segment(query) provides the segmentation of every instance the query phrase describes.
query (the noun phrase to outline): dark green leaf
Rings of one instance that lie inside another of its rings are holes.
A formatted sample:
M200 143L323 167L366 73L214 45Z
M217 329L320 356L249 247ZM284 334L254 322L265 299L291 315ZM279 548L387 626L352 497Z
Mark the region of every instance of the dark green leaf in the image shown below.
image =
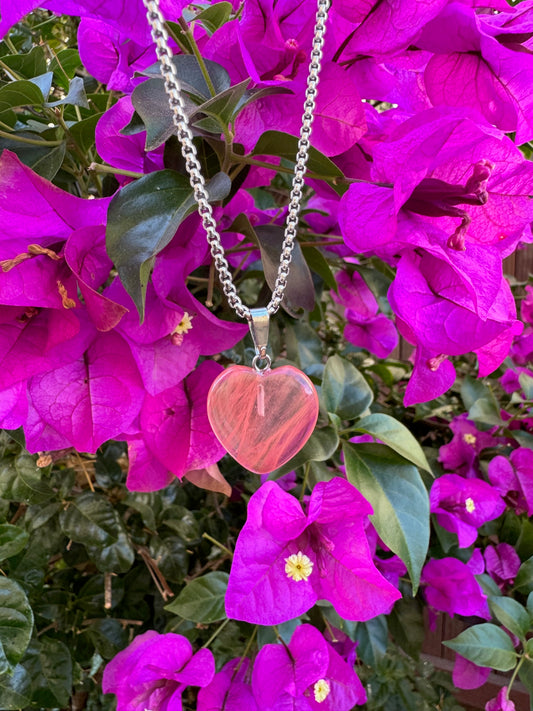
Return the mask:
M292 316L300 307L308 311L313 311L315 300L315 292L312 277L308 266L303 256L299 243L295 242L291 260L290 273L282 306ZM280 225L258 225L255 230L260 248L265 278L271 290L274 290L279 267L282 244L284 239L284 229Z
M141 83L134 90L132 94L132 102L146 132L145 150L149 151L154 150L165 142L176 130L173 122L172 113L170 109L168 97L165 91L163 81L158 78L154 78ZM130 122L124 132L128 135L137 125Z
M502 629L491 623L484 623L468 628L452 640L444 641L444 645L452 649L465 658L479 666L490 667L499 671L508 671L516 667L517 657L511 639Z
M70 83L68 93L64 98L54 101L45 103L45 107L52 108L61 105L74 105L89 109L89 105L85 91L83 79L80 77L74 77Z
M173 60L183 90L201 101L211 98L211 94L206 82L202 71L196 58L193 54L181 54L179 55L174 55ZM231 83L228 72L219 64L210 60L204 59L205 65L215 90L215 95L228 89ZM158 63L156 63L141 73L145 76L160 78L162 83L162 80Z
M128 632L117 619L112 618L96 619L87 629L87 633L99 654L106 660L111 659L128 644Z
M312 271L320 276L328 288L336 292L339 289L333 273L328 262L318 248L312 246L312 244L303 243L301 246L304 251L304 256L308 265Z
M200 540L201 536L199 524L193 513L184 507L175 505L170 507L164 512L163 524L170 528L175 532L187 543L191 544Z
M17 107L24 106L39 106L43 104L43 94L37 85L30 81L25 80L11 82L0 87L0 112Z
M195 19L196 22L200 21L210 34L214 33L219 28L228 21L232 11L232 3L223 1L225 2L219 2L208 7L198 14Z
M331 427L316 429L299 453L291 460L270 475L269 479L277 479L284 474L297 468L311 461L325 461L333 456L339 444L339 438L335 429Z
M8 55L1 58L6 66L13 70L18 74L22 75L27 79L44 74L47 69L45 54L42 46L34 46L28 53L24 54Z
M500 408L491 390L483 381L476 379L471 376L466 376L461 387L461 395L465 404L469 412L469 419L486 424L497 425L501 425L501 421Z
M409 597L398 600L387 618L390 631L395 642L408 654L415 659L418 659L425 637L425 628L423 616L423 606L418 598Z
M58 52L51 61L48 69L53 72L55 83L68 92L70 80L74 77L76 71L82 64L77 50L72 48L68 48Z
M366 622L357 624L355 635L356 640L359 644L357 649L358 657L360 657L364 664L375 667L384 656L386 652L388 643L388 630L387 619L383 614Z
M533 591L533 555L521 565L516 577L513 589L523 594L528 595Z
M288 357L299 365L301 369L305 371L321 362L322 356L322 342L314 329L307 322L296 322L289 328L285 332Z
M335 413L342 419L353 419L359 416L368 409L373 399L373 393L365 378L353 364L337 355L335 355L327 359L322 385L322 393L328 412Z
M229 577L227 573L216 571L196 579L187 584L178 597L171 603L165 607L166 610L186 619L201 623L208 624L226 618L224 600Z
M61 513L60 520L61 526L65 534L71 539L89 546L105 547L119 541L120 527L116 512L112 505L107 498L99 494L88 491L81 494L68 504L68 508Z
M30 535L20 527L6 523L7 524L0 524L0 562L17 554L26 546Z
M101 113L97 113L72 125L70 128L70 132L76 143L85 154L93 145L95 141L95 127L102 115Z
M298 138L294 136L278 131L267 131L262 134L252 152L251 155L256 156L277 156L295 162L298 147ZM311 146L309 155L308 170L329 179L339 178L343 177L343 173L332 161L317 150Z
M115 517L118 530L118 537L117 541L103 547L87 545L87 550L90 557L96 565L99 570L103 572L111 572L117 574L127 572L131 567L134 561L135 556L133 547L129 538L123 529L123 525L117 512L115 511Z
M144 316L144 302L148 280L155 256L170 242L183 219L196 207L188 178L173 171L166 170L152 173L122 188L112 199L108 213L107 234L107 246L108 254L118 270L123 284L135 303L142 320ZM227 175L220 173L211 180L208 186L210 199L216 201L224 198L232 187Z
M243 102L250 79L246 79L209 99L198 106L191 115L190 119L193 124L195 121L195 117L203 114L211 117L217 120L219 132L228 125L233 118L237 109Z
M5 148L17 154L22 163L26 165L39 175L48 180L52 180L60 169L66 152L66 143L63 143L58 146L51 146L43 139L42 146L34 145L27 145L19 142L14 139L2 138L0 141L0 151ZM28 132L21 132L16 134L17 136L35 139L35 135Z
M72 659L68 648L60 640L44 637L33 642L24 661L25 668L30 672L33 683L33 702L44 708L67 707L72 691Z
M489 605L492 615L507 629L523 641L530 629L530 620L528 612L522 605L512 598L500 596L495 598L489 598Z
M4 711L14 711L29 707L31 703L31 677L22 665L17 665L11 674L3 674L0 678L0 708Z
M156 561L161 572L167 580L181 584L188 571L188 560L189 556L186 543L177 536L168 536L161 538L157 536L153 536L150 542L149 550L152 557Z
M17 583L10 579L4 577L0 579L0 649L10 665L16 665L22 658L31 638L33 626L33 614L26 595L23 589Z
M348 480L368 499L374 510L371 520L381 538L387 546L403 560L410 574L414 593L418 588L420 573L426 557L429 541L429 505L428 494L418 471L414 466L383 445L371 444L352 444L346 443L343 448Z
M355 429L358 432L362 432L370 434L381 441L409 461L413 463L417 466L431 473L431 470L424 453L418 442L405 425L388 415L380 413L375 413L359 421Z
M4 460L0 465L0 494L2 498L32 504L43 503L54 497L54 492L45 482L41 481L42 471L36 465L33 457L26 454L20 454L14 461Z

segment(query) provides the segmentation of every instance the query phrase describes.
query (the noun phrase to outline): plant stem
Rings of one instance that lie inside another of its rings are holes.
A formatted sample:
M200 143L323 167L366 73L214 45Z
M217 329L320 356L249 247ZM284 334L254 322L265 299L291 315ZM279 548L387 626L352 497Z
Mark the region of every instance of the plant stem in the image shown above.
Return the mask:
M202 649L207 648L210 646L210 645L216 638L229 622L231 620L228 618L226 618L219 627L215 631L208 640L202 647Z
M509 700L509 695L514 682L521 667L525 659L525 655L521 655L517 665L514 670L509 682L507 690L506 695L507 700Z
M193 33L184 18L181 16L178 22L189 40L190 45L197 60L203 76L205 80L210 93L213 98L216 94L216 90L209 74L203 57L200 52Z
M220 549L227 553L228 554L233 558L233 554L231 550L222 544L205 532L202 534L202 538L208 540Z
M48 141L40 139L32 139L20 136L15 133L11 133L0 130L0 137L26 144L33 145L41 147L52 146L50 147L59 146L65 142L62 140Z
M310 462L307 462L304 468L304 480L303 478L301 493L299 498L300 504L301 502L302 504L305 493L307 486L308 479L310 470Z
M88 166L87 170L91 172L99 173L112 174L116 174L134 178L140 178L145 177L143 173L122 169L114 168L114 167L101 164L93 162Z

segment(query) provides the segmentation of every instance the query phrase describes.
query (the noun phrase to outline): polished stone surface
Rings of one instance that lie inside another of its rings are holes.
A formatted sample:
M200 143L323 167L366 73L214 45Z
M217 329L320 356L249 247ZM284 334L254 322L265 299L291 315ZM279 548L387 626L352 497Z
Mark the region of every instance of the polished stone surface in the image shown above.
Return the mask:
M304 445L312 433L317 420L319 408L317 392L309 379L303 372L292 366L285 366L260 372L248 367L234 365L225 370L213 383L209 392L207 405L209 421L216 436L229 453L246 469L259 474L271 472L290 460Z

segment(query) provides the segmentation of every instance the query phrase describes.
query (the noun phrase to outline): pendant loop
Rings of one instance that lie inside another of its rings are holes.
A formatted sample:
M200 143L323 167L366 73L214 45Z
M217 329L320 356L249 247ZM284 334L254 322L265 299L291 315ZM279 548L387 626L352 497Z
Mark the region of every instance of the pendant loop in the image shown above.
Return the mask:
M263 360L267 358L267 350L269 330L269 322L270 316L267 308L250 309L250 314L248 318L250 331L254 345L256 357Z

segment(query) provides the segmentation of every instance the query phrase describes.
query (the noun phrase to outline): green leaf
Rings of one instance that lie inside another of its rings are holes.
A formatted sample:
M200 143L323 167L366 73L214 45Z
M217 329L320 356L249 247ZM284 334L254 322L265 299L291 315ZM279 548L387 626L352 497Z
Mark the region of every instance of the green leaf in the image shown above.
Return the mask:
M213 33L229 20L232 10L232 3L223 1L225 2L219 2L206 8L195 17L195 22L201 22L206 29L211 34Z
M90 558L96 565L99 570L103 572L111 572L117 574L127 572L133 564L135 557L134 550L130 540L126 533L123 529L123 525L117 512L115 511L115 518L118 531L118 537L117 541L103 547L93 546L86 546Z
M3 138L0 141L0 150L7 149L15 153L21 161L39 175L47 180L52 180L60 169L66 152L66 142L62 143L58 146L51 146L44 140L42 140L42 146L34 145L27 145L19 142L15 139ZM14 134L17 136L35 139L35 135L29 132L24 131Z
M358 623L355 632L355 638L358 644L357 652L363 663L375 668L384 656L386 652L388 644L388 628L387 619L384 615L380 615L366 622Z
M29 707L31 703L31 677L22 665L17 665L14 669L12 674L6 673L0 676L0 708L5 711L15 711Z
M403 560L410 574L414 595L418 587L421 570L424 563L429 543L429 501L427 492L419 473L416 468L385 446L374 444L361 444L357 445L346 443L343 448L345 459L347 478L370 502L375 512L370 518L379 535L387 546Z
M530 629L530 619L527 610L518 602L511 597L489 597L489 606L492 614L503 626L524 642L526 636Z
M108 212L107 235L107 251L119 273L122 282L134 302L143 321L144 315L144 306L147 284L155 256L170 242L179 226L186 216L197 208L188 178L173 171L165 170L152 173L124 187L113 197ZM230 192L231 184L227 175L220 173L209 182L208 189L211 202L222 199Z
M0 87L0 112L17 107L26 106L39 106L43 104L43 94L37 85L30 81L25 80L11 82Z
M310 461L325 461L333 456L339 444L339 438L335 429L331 427L316 429L304 446L290 461L269 475L269 479L276 480L288 472L298 468Z
M70 127L70 132L76 143L85 154L95 143L95 127L103 113L96 113L87 118L77 122Z
M53 72L55 83L63 89L68 91L70 81L74 76L76 71L82 64L78 51L72 48L68 48L58 52L52 59L49 66L49 70Z
M390 631L395 642L408 654L415 659L418 659L420 654L425 637L425 628L423 616L423 606L418 598L409 597L398 600L387 618Z
M511 639L502 629L491 623L485 623L473 626L462 632L452 640L444 641L444 645L452 649L465 658L479 666L490 667L499 671L508 671L516 667L517 657Z
M322 384L322 393L328 412L335 413L342 419L353 419L359 416L368 409L373 400L372 390L364 377L353 364L337 355L335 355L327 359Z
M0 580L0 649L10 665L16 665L22 658L30 641L33 627L33 613L24 590L17 583L10 579L3 577Z
M27 454L21 454L12 461L4 460L0 465L0 496L5 499L32 504L43 503L55 496L54 492L47 483L41 481L42 471L36 466L34 458Z
M516 576L513 589L523 594L528 595L533 591L533 555L521 565Z
M337 293L338 286L333 273L328 262L320 250L310 244L302 243L301 246L308 265L312 271L321 277L327 287Z
M519 383L524 393L527 400L533 400L533 377L532 377L526 373L520 373L519 378Z
M74 541L90 546L104 547L116 543L119 539L120 527L115 510L107 498L99 494L88 491L81 494L69 503L68 508L60 514L60 523L65 535Z
M267 156L269 155L281 157L290 161L295 162L298 148L298 138L294 136L278 131L265 131L260 137L251 154L253 156ZM309 153L308 170L329 179L339 178L343 177L343 173L332 161L317 150L312 146Z
M530 695L530 709L533 702L533 662L530 658L524 657L521 666L519 670L518 675L521 681L527 689Z
M167 580L181 584L188 572L188 557L187 544L177 536L167 536L164 538L157 536L153 536L150 542L149 549L152 558L157 561L158 568Z
M315 291L311 273L302 253L299 243L295 241L291 262L290 273L282 305L289 314L294 316L299 308L309 311L313 310L315 302ZM271 290L274 290L279 267L281 251L284 238L284 228L277 225L262 225L255 228L255 232L260 248L265 278Z
M527 603L527 609L530 616L530 618L533 624L533 592L532 592L528 594Z
M44 74L47 70L46 60L43 46L34 46L28 53L24 54L9 55L2 57L3 63L18 74L22 75L27 79Z
M6 523L7 524L0 524L0 562L6 559L14 556L24 549L29 539L29 534L20 527Z
M44 637L33 641L24 662L25 668L30 672L33 683L33 692L32 701L44 708L67 707L72 691L72 660L70 652L64 643L56 639Z
M47 108L51 108L62 105L74 105L89 109L89 105L85 91L83 79L80 77L74 77L70 83L68 93L64 98L51 102L47 102L44 104Z
M424 453L418 442L406 426L394 418L388 415L380 413L376 413L369 416L358 422L355 431L370 434L381 441L409 461L421 468L431 473L431 469Z
M313 328L307 322L295 322L291 327L287 327L285 333L288 357L299 365L301 369L305 371L316 366L316 364L321 362L322 356L322 341Z
M206 624L221 620L226 618L224 600L229 577L227 573L216 571L195 579L186 586L175 600L164 608L165 609L188 620Z
M111 659L128 644L128 632L117 619L111 618L96 619L87 629L87 633L99 654L106 660Z
M476 379L471 376L466 376L461 386L461 396L465 405L468 410L469 419L486 424L497 425L501 425L501 418L499 405L491 390L483 381Z
M208 86L205 80L202 70L196 58L193 54L181 54L173 56L172 60L175 66L183 91L193 96L201 102L211 98L211 94ZM231 83L228 72L219 64L210 60L204 59L205 66L215 90L215 95L224 91L230 87ZM159 67L159 63L155 63L147 69L139 73L145 76L152 77L157 77L163 83Z

